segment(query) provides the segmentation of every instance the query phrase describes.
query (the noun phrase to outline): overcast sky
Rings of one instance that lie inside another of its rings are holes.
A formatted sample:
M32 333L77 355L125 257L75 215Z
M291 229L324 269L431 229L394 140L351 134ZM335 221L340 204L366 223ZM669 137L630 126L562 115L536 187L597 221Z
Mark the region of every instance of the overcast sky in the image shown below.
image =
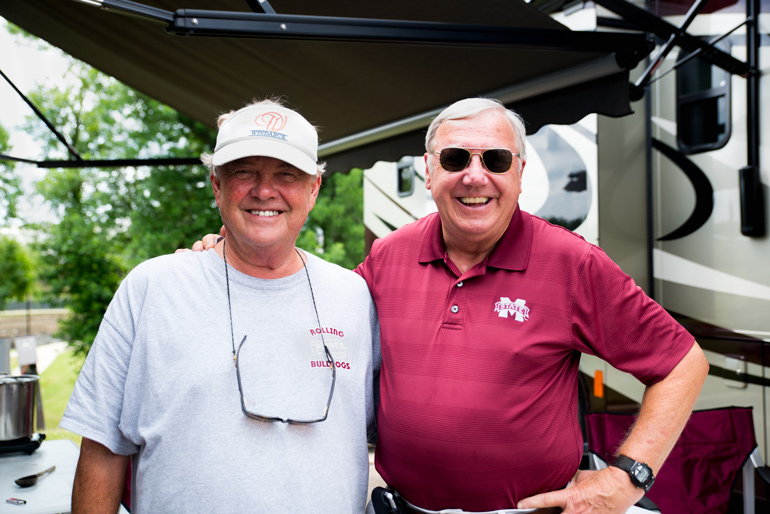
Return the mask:
M39 51L31 42L21 41L7 32L7 22L0 16L0 70L26 95L39 84L54 80L61 80L66 70L66 62L57 51ZM42 145L38 144L19 129L26 115L35 115L30 108L6 81L0 76L0 124L10 133L12 149L9 155L30 159L42 159ZM34 183L45 175L45 171L34 166L19 163L16 167L16 173L22 178L26 193L19 206L20 213L27 221L39 221L51 219L51 215L34 192ZM9 224L3 211L0 215L0 228L8 228ZM11 225L16 228L20 223L16 222Z

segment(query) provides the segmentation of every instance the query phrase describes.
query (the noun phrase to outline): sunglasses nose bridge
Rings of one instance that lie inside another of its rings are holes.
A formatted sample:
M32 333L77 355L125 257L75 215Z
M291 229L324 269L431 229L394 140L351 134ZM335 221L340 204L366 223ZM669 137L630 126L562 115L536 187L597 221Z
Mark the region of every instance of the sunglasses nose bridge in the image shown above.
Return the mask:
M469 183L487 179L487 170L486 165L480 152L470 153L470 157L466 166L463 171L464 175L464 180Z

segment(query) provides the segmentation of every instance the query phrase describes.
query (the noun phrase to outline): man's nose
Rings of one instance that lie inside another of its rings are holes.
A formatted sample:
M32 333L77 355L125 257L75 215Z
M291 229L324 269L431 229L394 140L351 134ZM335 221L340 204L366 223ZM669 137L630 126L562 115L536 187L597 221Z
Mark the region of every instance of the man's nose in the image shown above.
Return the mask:
M468 166L463 172L464 173L463 182L466 185L475 185L481 183L485 183L488 179L487 172L481 159L481 155L477 154L471 155L471 160Z
M277 185L271 177L257 176L254 180L251 191L251 194L261 199L270 198L277 196Z

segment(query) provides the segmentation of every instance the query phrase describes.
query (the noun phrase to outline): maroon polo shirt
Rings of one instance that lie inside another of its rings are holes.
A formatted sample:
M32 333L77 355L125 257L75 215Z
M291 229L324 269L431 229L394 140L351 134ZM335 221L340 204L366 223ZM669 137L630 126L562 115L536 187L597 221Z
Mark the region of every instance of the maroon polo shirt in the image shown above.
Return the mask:
M470 512L514 507L521 498L564 487L576 471L582 454L582 438L577 415L577 373L580 353L597 355L649 385L663 379L687 353L695 340L612 262L601 249L584 241L580 236L517 209L507 231L487 259L462 275L445 253L438 214L430 215L376 241L369 256L356 270L366 279L379 312L383 358L375 467L385 480L413 504L429 509L461 508Z

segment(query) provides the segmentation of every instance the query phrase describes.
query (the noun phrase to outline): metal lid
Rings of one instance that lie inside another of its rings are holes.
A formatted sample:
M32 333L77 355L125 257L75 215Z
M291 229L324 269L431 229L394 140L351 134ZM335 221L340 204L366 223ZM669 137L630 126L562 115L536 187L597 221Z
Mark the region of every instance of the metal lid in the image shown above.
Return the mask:
M36 375L20 375L16 376L6 375L0 375L0 385L5 384L20 383L24 383L37 382L40 378Z

